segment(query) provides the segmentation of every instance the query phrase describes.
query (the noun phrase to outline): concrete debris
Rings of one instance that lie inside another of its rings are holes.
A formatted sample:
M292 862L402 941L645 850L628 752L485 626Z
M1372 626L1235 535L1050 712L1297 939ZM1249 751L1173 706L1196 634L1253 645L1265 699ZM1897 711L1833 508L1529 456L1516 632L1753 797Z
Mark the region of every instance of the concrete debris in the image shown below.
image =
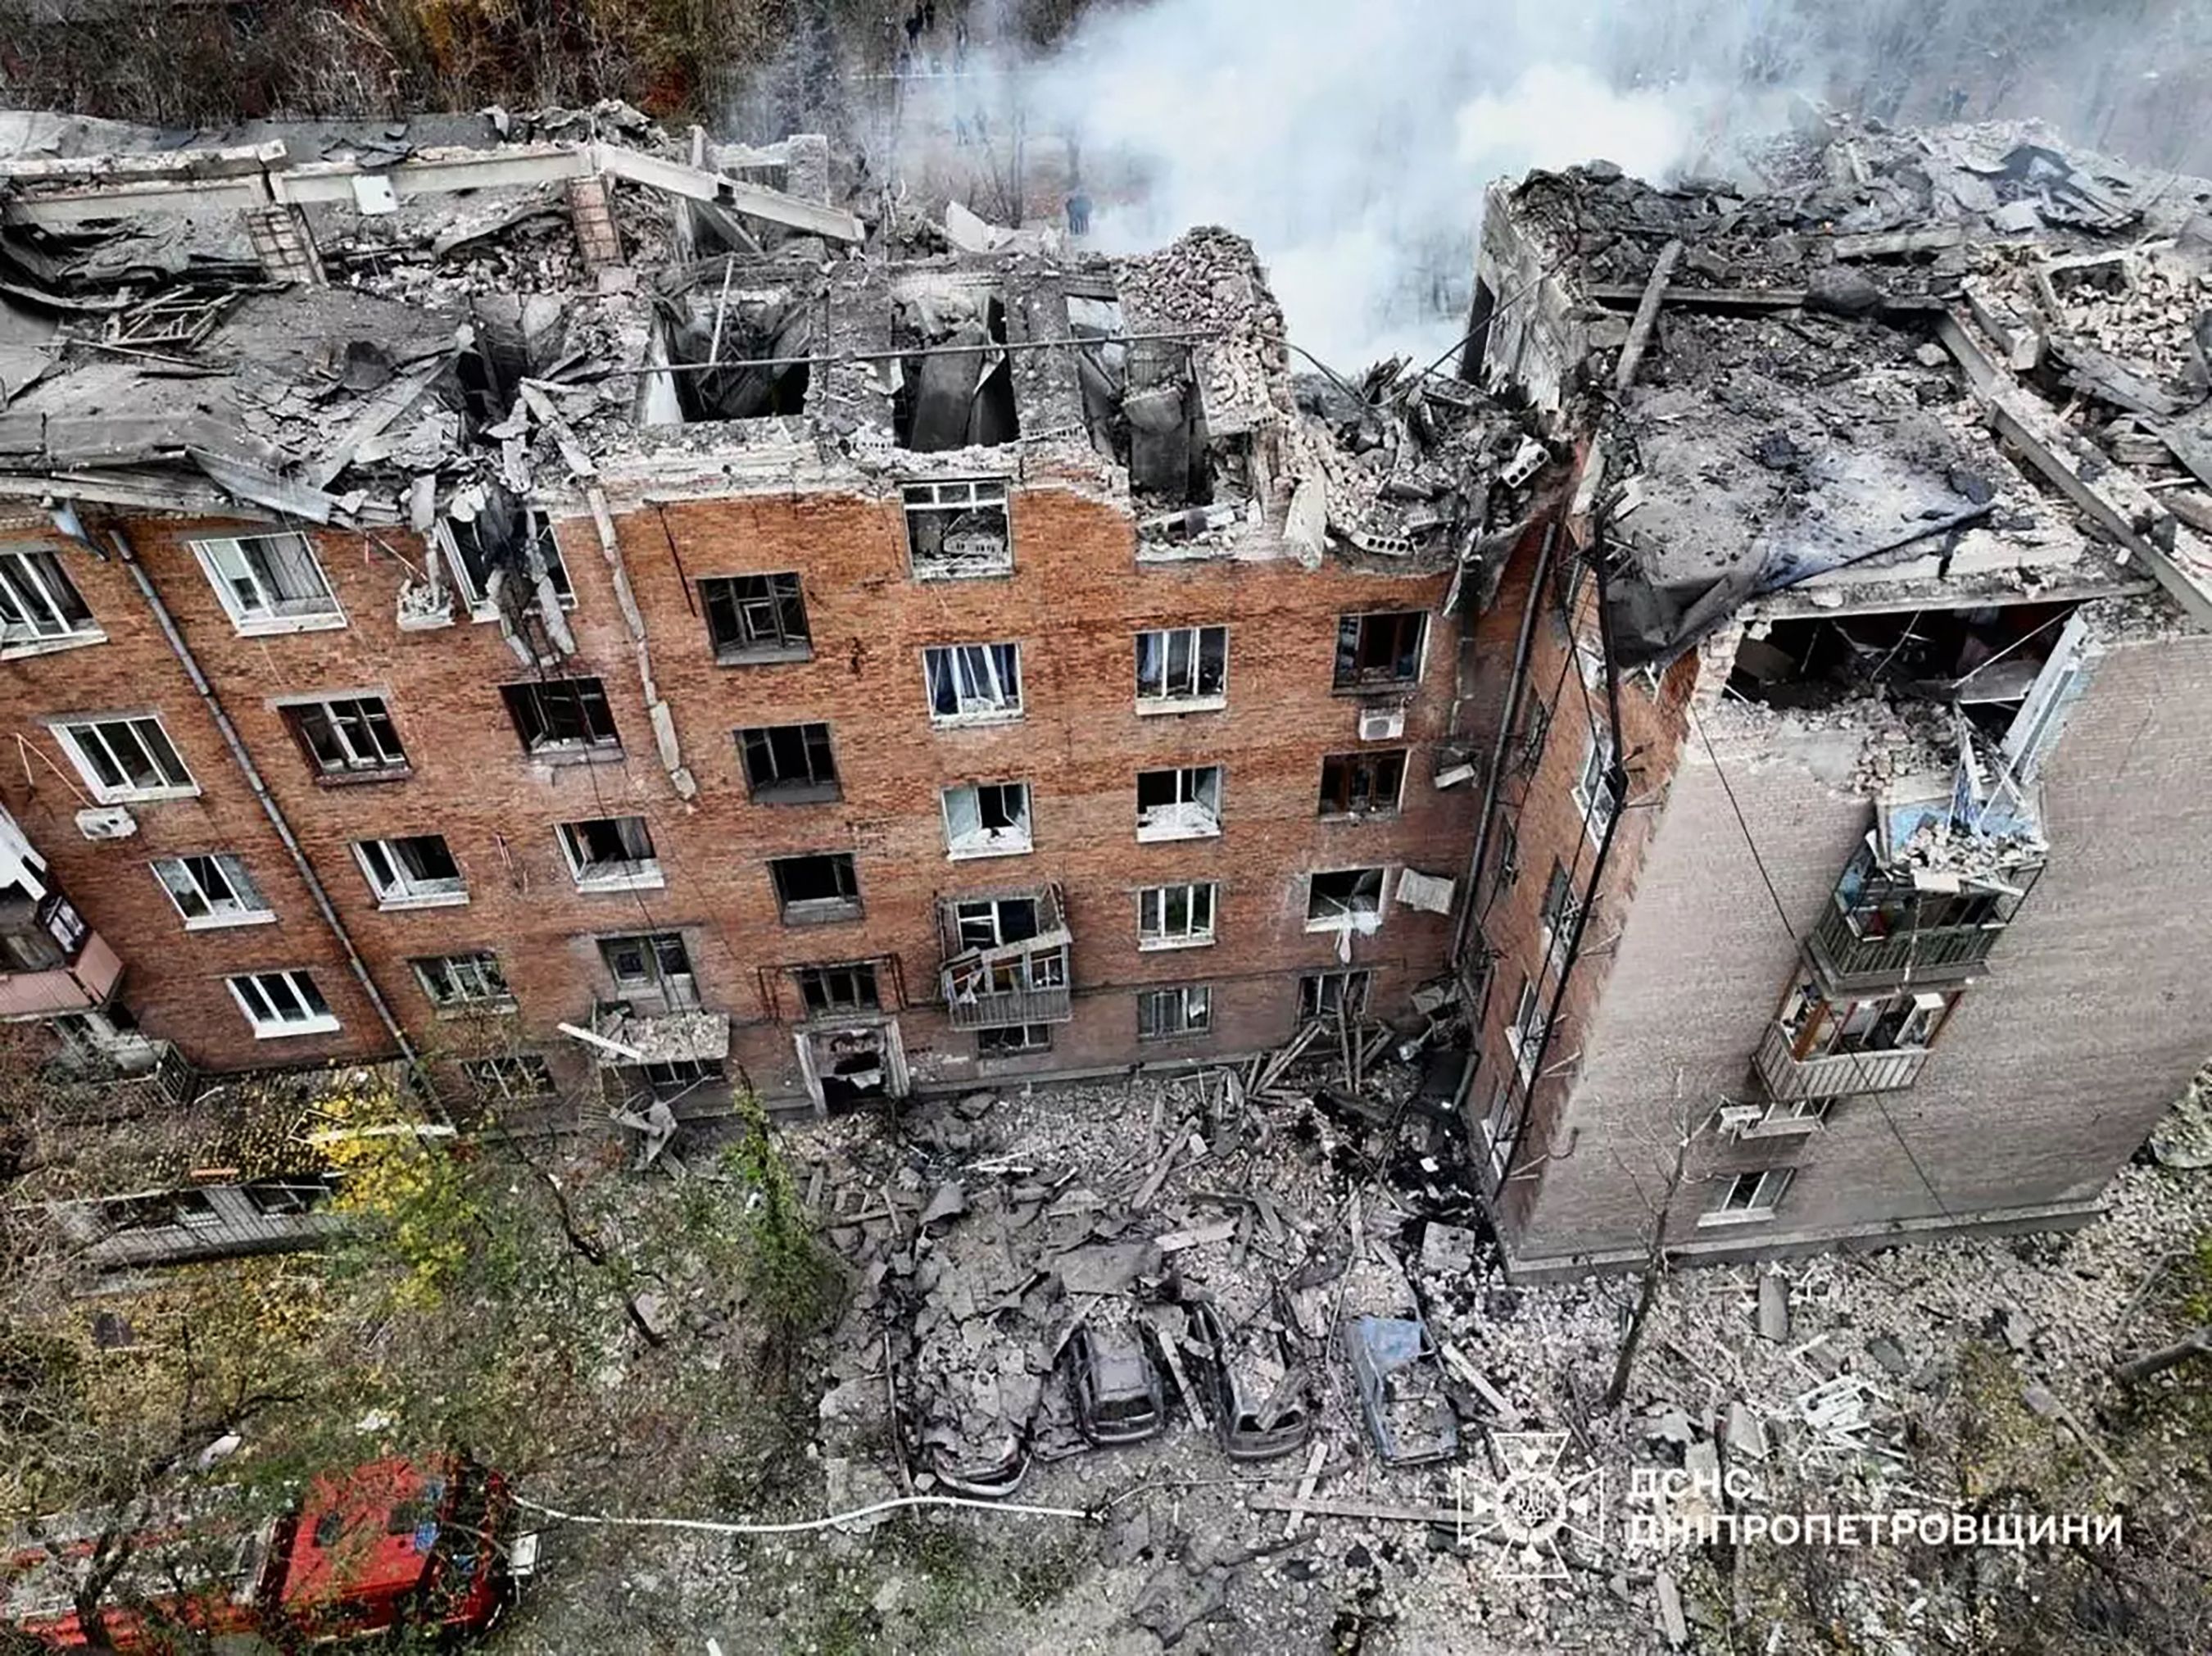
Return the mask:
M1778 1270L1765 1270L1758 1277L1758 1330L1761 1338L1777 1343L1786 1341L1790 1337L1790 1324L1788 1282Z

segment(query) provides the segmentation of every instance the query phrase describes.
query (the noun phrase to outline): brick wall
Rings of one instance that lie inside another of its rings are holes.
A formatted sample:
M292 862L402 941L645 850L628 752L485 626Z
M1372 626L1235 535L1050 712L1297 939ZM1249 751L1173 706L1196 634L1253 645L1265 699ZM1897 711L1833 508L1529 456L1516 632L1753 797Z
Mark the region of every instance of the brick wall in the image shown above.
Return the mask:
M519 1032L574 1070L578 1055L552 1025L585 1020L606 982L592 939L645 929L684 931L706 1004L734 1018L733 1053L763 1091L787 1097L802 1085L788 1032L767 1019L760 969L896 954L910 997L934 997L939 898L1060 881L1074 933L1075 1014L1046 1056L990 1066L1032 1072L1255 1050L1290 1032L1297 974L1335 966L1334 938L1304 931L1305 873L1371 863L1454 875L1465 855L1474 792L1433 790L1434 751L1454 715L1461 640L1437 616L1407 723L1405 810L1395 820L1316 821L1322 755L1357 749L1357 699L1330 691L1338 613L1438 606L1445 579L1248 561L1139 565L1126 510L1062 489L1017 491L1015 573L994 581L912 581L897 499L797 494L641 506L618 514L618 538L697 797L679 800L654 752L630 643L589 518L557 526L576 594L574 672L602 678L624 749L613 761L552 765L524 755L496 687L531 678L489 624L403 633L393 620L396 588L419 550L404 533L315 536L349 624L341 630L240 637L185 544L213 526L138 521L127 530L386 995L417 1042L450 1044L404 962L415 957L493 948L520 1002ZM145 1027L215 1069L387 1052L386 1037L125 569L72 547L62 554L109 642L0 665L9 727L75 776L39 720L56 712L157 710L203 788L199 799L137 805L134 838L88 844L70 821L80 801L41 764L0 789L66 888L129 962L125 998ZM815 651L802 664L718 667L695 602L700 577L791 569L802 575ZM276 710L281 697L349 690L387 697L411 764L405 780L332 786L317 782ZM1142 718L1133 711L1133 633L1147 626L1225 623L1230 626L1228 709ZM928 643L1019 642L1027 715L1008 727L933 732L927 719L921 652ZM829 721L844 794L840 803L793 807L750 801L732 732L741 725ZM242 855L279 916L275 924L189 934L144 865L150 855L216 849ZM466 906L379 911L348 846L363 836L443 833L469 880ZM553 835L559 820L629 813L647 818L666 880L658 891L579 894ZM951 782L1028 781L1036 849L1028 857L948 861L936 791ZM1224 766L1224 833L1212 841L1139 846L1134 838L1137 770L1200 762ZM866 913L854 923L789 928L781 922L763 861L787 852L852 850ZM222 983L233 971L307 967L343 1023L338 1035L255 1040ZM1382 932L1355 943L1385 1010L1442 962L1449 921L1392 906ZM1164 953L1136 949L1136 889L1188 879L1220 883L1214 947ZM1213 1032L1160 1046L1135 1041L1135 986L1182 981L1213 985ZM979 1073L973 1039L921 1009L901 1020L917 1081L952 1084Z

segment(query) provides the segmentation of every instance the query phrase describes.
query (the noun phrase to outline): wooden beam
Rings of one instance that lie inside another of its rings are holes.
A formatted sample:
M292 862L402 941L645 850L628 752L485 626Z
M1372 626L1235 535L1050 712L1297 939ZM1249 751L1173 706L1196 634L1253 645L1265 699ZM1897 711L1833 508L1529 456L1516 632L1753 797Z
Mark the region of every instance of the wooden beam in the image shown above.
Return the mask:
M1632 384L1654 330L1670 275L1683 250L1683 244L1678 238L1668 241L1660 252L1640 299L1616 366L1614 385L1616 392L1626 392Z

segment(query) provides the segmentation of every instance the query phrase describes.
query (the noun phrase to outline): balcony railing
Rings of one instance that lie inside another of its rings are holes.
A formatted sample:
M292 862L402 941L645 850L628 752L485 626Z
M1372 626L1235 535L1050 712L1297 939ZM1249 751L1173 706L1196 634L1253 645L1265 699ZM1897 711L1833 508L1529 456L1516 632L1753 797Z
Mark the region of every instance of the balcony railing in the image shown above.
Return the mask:
M73 953L46 970L17 970L0 974L0 1019L31 1018L96 1009L107 1004L124 971L121 960L98 932L86 930Z
M1832 989L1846 990L1894 984L1954 982L1974 974L1984 964L2005 928L2001 922L1900 929L1881 936L1863 935L1842 905L1831 901L1808 942L1814 962Z
M1800 1060L1792 1056L1792 1035L1779 1021L1768 1025L1756 1054L1756 1068L1770 1098L1780 1101L1832 1098L1902 1089L1914 1084L1928 1056L1928 1049L1917 1047L1841 1053Z
M986 987L966 987L951 966L945 971L945 994L949 1021L957 1031L1069 1021L1073 1017L1071 991L1066 981L1068 950L1062 945L1029 959L1056 959L1059 984L1000 989Z

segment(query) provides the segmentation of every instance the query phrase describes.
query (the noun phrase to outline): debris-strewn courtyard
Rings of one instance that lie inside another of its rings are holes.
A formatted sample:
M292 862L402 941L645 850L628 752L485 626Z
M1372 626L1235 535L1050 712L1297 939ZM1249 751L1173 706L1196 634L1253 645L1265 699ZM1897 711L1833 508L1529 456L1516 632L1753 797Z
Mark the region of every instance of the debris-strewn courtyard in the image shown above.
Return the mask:
M1630 1275L1560 1286L1507 1286L1417 1069L1376 1051L1348 1093L1334 1033L1294 1063L970 1096L806 1125L786 1136L797 1187L851 1273L850 1306L812 1355L816 1427L770 1510L618 1514L799 1525L908 1496L991 1490L997 1507L910 1507L775 1536L551 1527L549 1571L508 1636L514 1649L1248 1651L2202 1649L2203 1546L2191 1516L2202 1495L2203 1384L2183 1369L2127 1387L2112 1377L2117 1359L2168 1342L2203 1295L2212 1190L2201 1171L2145 1163L2124 1171L2104 1218L2074 1236L1996 1239L1674 1273L1659 1284L1618 1407L1604 1405L1643 1280ZM1164 1422L1142 1442L1091 1447L1075 1397L1085 1341L1147 1353ZM1426 1464L1386 1466L1346 1348L1360 1318L1423 1323L1416 1361L1382 1382L1379 1413L1401 1456L1440 1426L1457 1452ZM2118 1543L2027 1547L1933 1544L1919 1517L1887 1539L1899 1513L2122 1519ZM1680 1525L1717 1515L1885 1515L1879 1544L1709 1543ZM1259 1460L1226 1453L1211 1334L1221 1329L1243 1372L1255 1352L1289 1355L1244 1402L1276 1428Z

